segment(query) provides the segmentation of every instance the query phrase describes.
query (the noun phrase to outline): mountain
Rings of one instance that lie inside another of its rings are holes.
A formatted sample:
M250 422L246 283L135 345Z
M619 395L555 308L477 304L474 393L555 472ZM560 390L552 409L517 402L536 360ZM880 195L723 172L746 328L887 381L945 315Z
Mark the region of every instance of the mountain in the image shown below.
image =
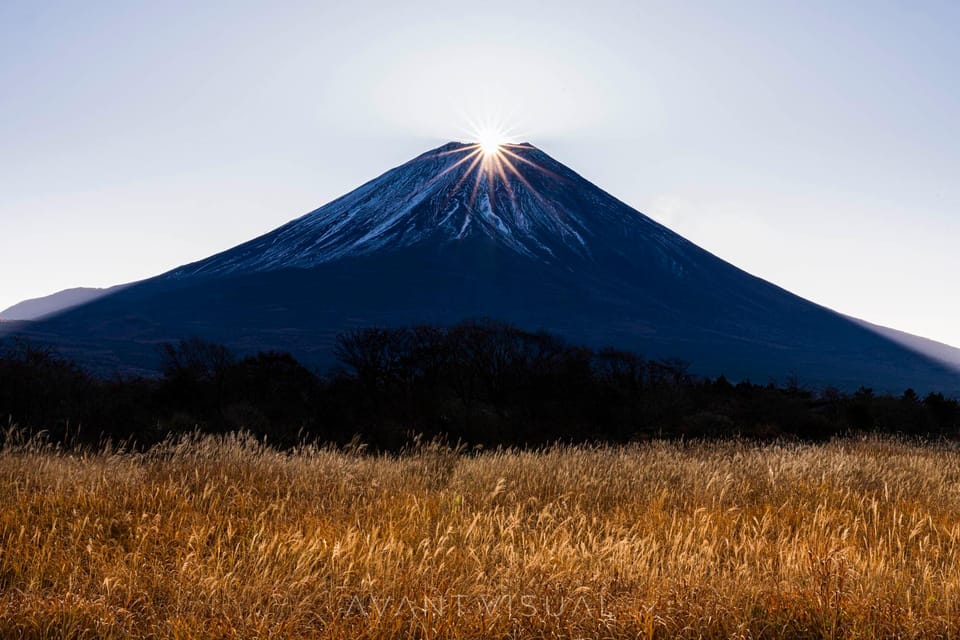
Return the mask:
M863 320L850 317L850 320L914 352L921 354L952 368L960 370L960 349L943 343L890 328L874 324Z
M126 285L119 285L109 288L88 288L82 287L72 288L41 297L22 301L0 312L0 320L9 321L28 321L37 320L87 303L116 291Z
M235 248L141 282L30 327L30 337L49 342L98 370L156 371L159 343L193 335L226 344L239 351L287 350L306 362L328 366L335 334L345 329L370 325L448 324L481 315L559 333L574 341L632 349L651 357L675 357L691 361L695 372L763 382L795 376L805 385L902 391L907 386L922 390L960 391L958 370L734 267L611 196L531 144L509 145L487 155L476 145L449 143L391 170L325 206Z

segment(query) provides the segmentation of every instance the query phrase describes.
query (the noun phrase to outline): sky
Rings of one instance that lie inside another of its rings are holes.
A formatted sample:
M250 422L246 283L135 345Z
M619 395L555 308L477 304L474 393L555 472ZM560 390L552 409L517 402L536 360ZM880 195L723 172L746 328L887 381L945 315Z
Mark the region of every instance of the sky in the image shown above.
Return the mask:
M498 121L515 141L529 141L610 193L740 268L842 313L960 346L960 179L960 37L960 2L884 2L642 2L416 2L58 2L6 0L0 3L0 308L70 287L111 285L142 279L229 248L306 213L447 140L470 140L472 122Z

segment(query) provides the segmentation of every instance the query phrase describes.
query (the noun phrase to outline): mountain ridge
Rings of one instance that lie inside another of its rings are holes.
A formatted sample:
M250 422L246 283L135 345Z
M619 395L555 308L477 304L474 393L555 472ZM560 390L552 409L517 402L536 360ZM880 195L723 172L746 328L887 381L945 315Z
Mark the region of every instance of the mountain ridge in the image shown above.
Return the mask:
M0 320L9 321L34 321L50 315L62 312L74 307L80 306L116 291L128 285L122 284L104 288L84 287L74 287L55 292L51 294L23 300L5 309L0 312Z

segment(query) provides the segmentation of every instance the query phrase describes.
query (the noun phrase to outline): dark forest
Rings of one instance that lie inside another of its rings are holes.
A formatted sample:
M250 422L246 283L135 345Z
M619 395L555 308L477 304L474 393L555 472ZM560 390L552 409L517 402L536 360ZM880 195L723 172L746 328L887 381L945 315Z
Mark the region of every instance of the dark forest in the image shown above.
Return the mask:
M97 378L49 348L34 343L10 342L0 345L0 412L11 434L42 434L51 441L74 446L98 445L110 440L140 449L179 433L246 431L280 448L307 442L363 445L373 451L398 451L418 438L439 439L469 447L537 447L556 442L624 442L661 438L724 438L825 440L834 436L873 432L950 439L960 436L960 402L939 394L922 395L909 388L899 395L876 394L867 386L853 392L805 388L801 380L754 382L692 376L690 363L677 360L647 360L636 353L571 345L552 334L529 332L495 321L473 321L450 327L371 328L340 334L334 351L339 365L324 372L310 370L286 353L262 353L240 358L223 346L192 338L161 346L162 375L156 378Z

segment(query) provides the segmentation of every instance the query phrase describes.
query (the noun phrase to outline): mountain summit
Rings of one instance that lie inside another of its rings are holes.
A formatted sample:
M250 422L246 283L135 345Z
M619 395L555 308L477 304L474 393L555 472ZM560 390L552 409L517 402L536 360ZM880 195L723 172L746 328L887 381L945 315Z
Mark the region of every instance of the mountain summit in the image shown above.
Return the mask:
M395 251L411 247L454 250L457 245L479 240L494 243L521 256L559 265L569 260L587 260L602 254L633 255L638 240L653 235L665 238L666 229L610 196L529 143L502 145L496 153L486 153L480 145L451 142L401 165L344 196L265 235L233 249L174 271L173 277L277 270L284 268L311 268L340 259Z
M695 372L762 381L796 375L804 385L852 388L863 385L885 390L960 390L956 370L907 348L869 328L737 269L620 201L530 144L504 145L492 152L474 144L450 143L423 154L310 213L239 246L140 283L30 327L26 332L52 343L99 370L156 370L158 343L195 335L242 351L286 350L308 363L330 364L334 335L353 327L456 323L468 318L491 317L531 329L542 328L591 345L633 349L649 357L674 357L690 361Z

